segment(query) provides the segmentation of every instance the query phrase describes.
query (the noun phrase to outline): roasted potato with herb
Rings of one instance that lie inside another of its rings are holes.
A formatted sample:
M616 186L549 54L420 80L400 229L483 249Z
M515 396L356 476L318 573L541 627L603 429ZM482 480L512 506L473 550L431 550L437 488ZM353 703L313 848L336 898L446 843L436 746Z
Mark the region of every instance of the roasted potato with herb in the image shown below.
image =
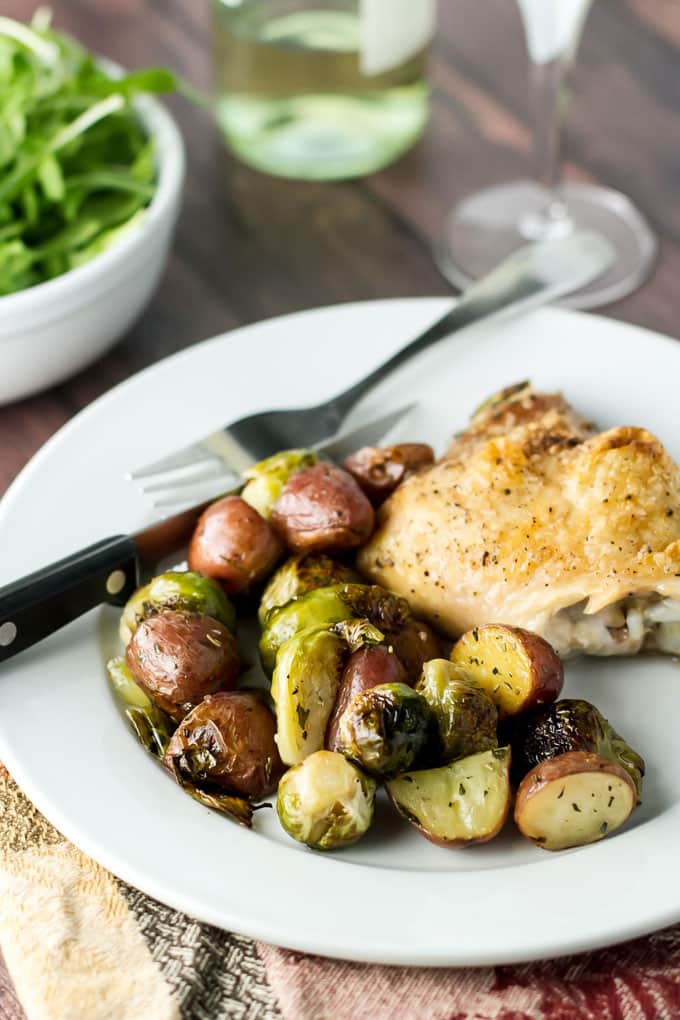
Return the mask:
M279 784L277 802L277 812L283 828L293 838L317 850L332 850L352 844L365 834L373 819L376 783L342 756L329 751L319 750L285 773Z
M236 594L247 590L268 576L283 552L282 546L267 521L251 506L239 496L227 496L210 505L200 517L189 546L188 561L190 568L219 580L227 592Z
M445 659L435 659L424 664L422 675L415 689L426 700L432 711L439 739L437 753L441 764L498 746L497 729L498 714L494 702L484 689L462 668Z
M281 494L285 485L294 474L317 463L319 457L311 451L304 449L294 449L280 452L256 464L244 471L243 476L248 481L241 492L241 497L268 520L273 506Z
M468 630L454 645L450 657L452 662L462 666L488 693L497 705L500 717L514 716L537 705L555 701L560 695L564 680L562 663L554 649L542 637L521 628L492 624Z
M277 731L276 740L281 758L288 765L296 764L312 753L323 748L327 724L334 706L347 652L342 638L325 629L313 629L296 634L279 649L272 678L271 693L275 704Z
M434 463L434 451L429 445L417 443L403 443L383 448L363 447L345 459L343 466L354 478L373 505L378 506L398 487L408 474Z
M356 695L380 685L406 682L405 670L396 655L385 644L373 644L360 648L351 654L342 674L334 706L326 731L325 745L329 750L336 751L340 749L338 735L340 720L345 710Z
M166 610L179 610L212 617L226 626L234 634L236 630L236 615L233 605L218 582L195 571L170 571L155 577L146 585L137 589L126 605L121 618L119 631L121 640L126 647L140 621Z
M637 789L631 775L617 762L586 751L575 751L561 754L536 766L524 777L517 792L514 815L515 821L522 834L544 849L554 851L588 844L599 840L615 831L628 819L637 802Z
M510 807L512 795L509 773L510 765L510 749L505 747L484 751L458 760L436 769L408 772L386 782L386 788L392 802L399 812L430 841L444 847L459 848L489 841L499 833L505 823Z
M207 695L234 686L240 671L240 663L235 638L223 624L212 618L182 612L168 611L142 621L135 631L126 649L125 660L133 679L163 711L178 721Z
M432 724L431 713L426 701L410 687L402 683L379 684L354 696L341 716L338 725L336 745L339 751L370 774L379 777L389 777L412 768L423 755L432 737Z
M271 516L272 524L282 541L293 552L336 553L348 551L362 545L371 535L374 525L374 514L372 506L351 475L341 469L327 463L319 463L292 476L273 507Z
M569 752L586 752L614 762L620 766L630 775L640 801L645 765L644 760L614 729L594 705L584 700L576 699L563 699L555 703L539 707L524 717L520 717L513 721L509 731L513 752L513 770L517 782L538 765L551 759Z
M263 798L274 790L283 768L275 741L275 719L266 704L253 692L237 691L222 691L206 697L184 717L170 740L165 757L165 764L174 773L177 768L182 776L196 784L207 784L250 799Z
M264 627L269 613L288 604L289 602L318 588L344 583L360 581L359 575L350 567L338 562L323 554L291 557L278 569L269 581L262 595L258 612L259 624Z

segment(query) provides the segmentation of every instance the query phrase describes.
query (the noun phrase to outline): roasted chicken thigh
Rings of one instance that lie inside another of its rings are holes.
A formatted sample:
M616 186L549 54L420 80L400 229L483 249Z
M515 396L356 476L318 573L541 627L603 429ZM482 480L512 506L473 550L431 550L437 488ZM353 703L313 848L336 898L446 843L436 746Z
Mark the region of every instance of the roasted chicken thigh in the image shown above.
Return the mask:
M657 438L643 428L624 426L601 432L579 417L560 394L536 394L528 384L519 384L490 399L473 417L469 429L454 438L441 461L406 480L380 509L375 534L359 555L359 568L372 580L408 598L414 612L453 637L474 626L491 622L522 626L544 636L562 655L578 651L598 655L633 654L645 648L680 654L680 469Z

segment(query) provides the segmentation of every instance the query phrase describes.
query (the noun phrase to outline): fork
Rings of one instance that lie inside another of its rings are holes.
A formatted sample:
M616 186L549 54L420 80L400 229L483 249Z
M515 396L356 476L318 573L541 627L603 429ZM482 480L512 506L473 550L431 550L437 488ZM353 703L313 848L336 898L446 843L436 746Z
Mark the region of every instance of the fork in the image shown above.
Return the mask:
M348 414L368 392L412 358L439 341L474 323L504 313L517 314L559 298L593 280L608 268L613 259L613 250L605 239L591 232L576 232L567 238L540 242L520 248L486 276L469 287L446 314L386 361L341 393L316 406L260 412L237 420L197 442L127 475L152 501L155 508L162 511L189 503L229 487L247 466L285 448L312 447L340 430Z

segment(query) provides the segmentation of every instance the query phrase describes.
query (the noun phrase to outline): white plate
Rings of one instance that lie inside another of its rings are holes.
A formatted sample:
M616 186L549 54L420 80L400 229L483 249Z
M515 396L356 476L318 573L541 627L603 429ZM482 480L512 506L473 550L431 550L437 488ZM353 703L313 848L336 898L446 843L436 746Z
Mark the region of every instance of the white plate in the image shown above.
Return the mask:
M279 827L274 812L258 812L254 831L244 830L186 797L134 740L116 709L104 677L103 660L113 641L117 614L107 609L89 615L3 667L0 679L0 757L32 800L66 836L117 875L155 897L206 922L300 950L360 960L427 965L496 964L583 950L631 937L680 919L677 848L680 832L680 771L677 767L680 669L671 659L588 661L569 665L566 694L589 696L648 759L644 803L624 831L594 846L552 856L521 840L511 827L490 845L451 852L428 844L381 805L377 825L358 846L334 855L316 854L291 841ZM93 404L51 440L24 471L0 505L1 582L106 535L136 528L148 519L143 501L122 478L126 469L150 460L249 410L322 399L388 354L446 308L443 300L403 300L332 307L258 324L199 345L140 374ZM655 432L680 459L680 347L671 340L609 320L546 309L515 323L475 330L432 351L391 384L382 401L418 396L421 405L402 435L441 444L483 397L506 384L529 376L541 388L561 388L581 412L604 425L641 424Z

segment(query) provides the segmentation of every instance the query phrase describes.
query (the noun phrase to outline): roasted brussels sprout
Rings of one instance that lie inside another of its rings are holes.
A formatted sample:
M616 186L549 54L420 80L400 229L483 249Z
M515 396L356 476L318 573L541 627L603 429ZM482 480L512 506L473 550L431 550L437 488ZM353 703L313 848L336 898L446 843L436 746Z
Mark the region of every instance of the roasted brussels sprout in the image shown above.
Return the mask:
M405 684L394 683L379 685L356 695L340 717L336 747L339 751L375 777L389 777L411 768L423 754L432 737L432 724L431 713L426 701L416 692Z
M333 465L321 463L293 475L284 488L272 510L271 521L278 535L293 552L342 552L359 547L368 539L374 527L374 514L372 506L351 475Z
M285 773L279 784L277 802L277 810L282 826L292 838L317 850L330 850L353 844L366 833L373 819L376 783L342 756L329 751L319 750Z
M273 569L283 550L270 525L253 507L238 496L227 496L210 505L200 517L189 546L188 561L190 568L201 572L220 581L224 588L231 593L239 593L247 590L268 576Z
M203 788L181 772L175 759L170 759L167 765L179 786L194 799L202 805L223 814L242 825L251 829L253 812L261 805L253 805L245 798L226 793L216 788L209 790Z
M346 646L342 638L325 629L313 629L295 634L279 650L272 679L271 692L276 707L277 743L282 760L289 765L296 764L312 753L323 748L327 724L335 702L346 655Z
M275 741L275 722L271 711L254 692L230 691L208 695L183 718L171 739L165 757L165 765L174 772L173 763L183 776L196 784L204 784L223 789L233 794L253 799L258 799L272 792L283 769Z
M434 462L434 452L429 445L416 443L405 443L381 448L363 447L344 460L344 467L354 478L374 506L380 505L400 484L411 473Z
M451 661L462 666L491 696L498 709L500 719L519 714L537 705L554 701L559 697L563 686L563 668L560 658L550 644L536 634L521 628L495 624L489 624L471 629L461 636L450 653Z
M168 611L141 621L126 648L126 663L135 681L163 711L178 721L207 694L233 686L240 671L240 663L235 639L229 630L217 620L186 613Z
M444 659L436 659L424 664L422 675L415 688L428 703L432 711L439 737L437 756L442 763L497 747L497 709L489 696L463 669Z
M568 752L588 752L617 763L630 775L636 789L638 802L641 798L642 780L645 770L644 760L613 728L594 705L584 700L572 699L563 699L552 704L541 706L524 716L517 717L509 731L513 752L513 772L518 782L537 765Z
M272 674L278 650L295 634L306 630L323 628L352 616L352 610L343 596L344 586L330 586L316 589L277 610L273 610L267 620L266 626L260 638L259 649L263 667L268 674Z
M600 840L620 827L628 818L636 805L638 793L631 775L617 762L586 751L575 751L561 754L536 766L523 779L517 792L514 816L520 832L543 849L554 851L587 844Z
M122 642L126 647L139 622L164 610L179 610L212 617L222 623L234 634L236 629L236 614L233 606L218 582L195 571L170 571L157 576L152 581L135 592L126 605L121 618L119 631Z
M485 399L473 412L470 419L472 424L476 424L498 410L505 404L512 400L517 399L522 393L531 391L531 385L530 381L526 380L508 386L494 393Z
M160 709L134 680L123 657L116 657L107 662L107 672L116 696L133 730L144 747L157 758L162 759L169 743L173 727L170 717Z
M340 720L346 708L357 694L383 684L404 683L406 679L405 671L396 655L387 646L380 644L370 644L353 651L342 674L335 703L326 732L325 747L334 751L339 749L338 733Z
M509 775L510 749L505 747L481 752L458 760L440 768L405 773L387 781L386 787L391 800L399 812L429 840L443 847L458 848L489 841L500 832L508 815L512 794Z
M304 449L294 449L280 452L256 464L244 471L243 476L248 481L241 492L241 497L268 520L273 506L281 494L285 485L294 474L317 463L319 457L311 451Z
M277 570L268 583L261 598L258 614L260 624L264 626L270 612L285 605L292 600L308 593L317 588L343 583L359 581L359 577L353 569L322 554L291 557Z

